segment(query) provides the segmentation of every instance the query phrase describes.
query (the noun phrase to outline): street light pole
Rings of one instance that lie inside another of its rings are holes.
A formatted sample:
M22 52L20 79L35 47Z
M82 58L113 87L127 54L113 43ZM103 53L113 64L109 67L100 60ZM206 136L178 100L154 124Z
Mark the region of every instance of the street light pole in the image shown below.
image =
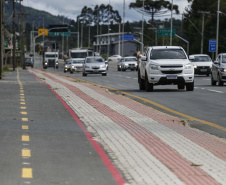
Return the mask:
M173 29L172 31L173 27L173 23L172 20L173 22L172 18L173 6L173 0L172 0L171 9L171 25L170 38L170 46L172 46L172 36L173 32L172 34Z
M219 32L219 15L220 11L219 13L220 9L220 0L218 0L218 4L217 17L217 24L216 37L216 57L218 54L218 50L219 42L218 44L219 40L218 42Z
M143 49L144 45L143 41L144 29L144 1L146 0L142 0L143 2L143 7L142 20L142 34L141 41L142 43L141 54L143 54Z

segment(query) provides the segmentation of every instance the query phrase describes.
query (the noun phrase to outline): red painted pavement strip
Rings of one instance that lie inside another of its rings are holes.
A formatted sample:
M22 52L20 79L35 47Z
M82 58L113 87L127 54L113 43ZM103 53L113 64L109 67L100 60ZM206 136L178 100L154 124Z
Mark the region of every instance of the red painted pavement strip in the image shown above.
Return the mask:
M73 111L65 102L52 88L51 86L45 83L43 84L47 85L58 98L63 104L65 107L73 117L74 119L80 127L88 139L92 144L95 150L96 150L103 162L110 172L118 185L123 185L126 183L124 179L123 179L121 175L116 168L111 162L104 151L101 147L98 142L93 139L93 137L90 132L88 132L86 128L77 116ZM36 75L32 73L37 80L40 81L36 76ZM50 76L47 77L51 78Z
M148 131L144 128L139 125L135 124L132 120L116 112L105 105L96 100L84 93L79 89L45 74L49 78L54 81L65 86L75 94L99 111L111 119L122 127L134 137L138 141L154 156L158 159L173 172L186 184L205 184L205 185L209 184L211 185L218 184L216 181L201 169L196 167L193 167L191 163L185 159L170 147ZM120 104L125 101L131 101L130 99L120 98ZM93 85L86 84L89 88ZM107 97L111 99L111 96Z
M164 125L180 134L202 147L209 151L219 158L225 161L226 161L226 143L222 141L214 136L182 125L182 123L180 119L166 114L152 108L141 104L133 100L129 100L126 98L120 95L118 95L106 93L106 91L102 88L97 87L87 83L83 85L86 86L92 89L102 95L113 100L114 101L123 105L128 108L137 112L142 115L144 115L151 118L156 121Z

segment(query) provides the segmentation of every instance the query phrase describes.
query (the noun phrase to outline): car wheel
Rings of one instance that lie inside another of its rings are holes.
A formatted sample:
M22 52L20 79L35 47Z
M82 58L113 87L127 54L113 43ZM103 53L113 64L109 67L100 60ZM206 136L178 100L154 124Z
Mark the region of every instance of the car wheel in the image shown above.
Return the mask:
M184 89L185 87L185 85L183 84L178 84L177 87L178 85L178 89Z
M73 74L73 72L74 71L70 70L70 74Z
M121 70L118 66L118 71L122 71Z
M214 86L216 85L216 81L214 81L213 76L212 74L211 76L211 85Z
M207 78L210 74L208 73L206 74Z
M105 74L102 74L102 76L107 76L107 73L103 73Z
M153 89L153 84L151 83L149 83L148 78L146 73L145 78L145 88L146 92L152 92L154 88Z
M223 86L223 83L220 78L220 75L218 73L218 84L219 86Z
M186 90L189 91L193 91L194 89L194 82L190 83L187 83L186 86Z
M138 71L138 80L139 86L139 90L145 90L145 80L143 80L140 76L140 71Z
M87 74L83 72L83 76L87 76Z

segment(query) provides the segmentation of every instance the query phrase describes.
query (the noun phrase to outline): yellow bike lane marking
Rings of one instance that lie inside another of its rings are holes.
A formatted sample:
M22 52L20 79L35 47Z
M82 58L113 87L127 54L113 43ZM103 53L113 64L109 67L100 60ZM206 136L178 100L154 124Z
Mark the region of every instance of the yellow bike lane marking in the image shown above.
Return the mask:
M28 122L28 118L26 117L22 117L24 118L21 118L22 123L22 127L21 128L23 132L21 139L23 145L26 146L26 148L22 148L21 151L22 162L23 166L21 170L21 177L25 180L33 178L33 169L27 166L32 164L26 161L31 158L31 151L28 147L29 147L30 137L28 133L29 129L29 127L27 123ZM22 116L26 116L27 114L26 109L26 103L25 96L24 92L23 85L20 80L19 75L19 71L17 68L17 80L19 84L20 88L20 107L21 111L20 113ZM28 184L32 183L30 181L25 181L24 183Z

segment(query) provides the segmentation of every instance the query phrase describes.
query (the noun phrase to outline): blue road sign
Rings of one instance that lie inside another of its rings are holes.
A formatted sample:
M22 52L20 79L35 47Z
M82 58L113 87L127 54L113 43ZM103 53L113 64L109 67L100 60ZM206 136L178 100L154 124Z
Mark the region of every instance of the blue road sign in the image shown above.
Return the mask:
M209 40L209 52L216 52L216 40Z
M121 40L134 40L134 35L121 35Z

